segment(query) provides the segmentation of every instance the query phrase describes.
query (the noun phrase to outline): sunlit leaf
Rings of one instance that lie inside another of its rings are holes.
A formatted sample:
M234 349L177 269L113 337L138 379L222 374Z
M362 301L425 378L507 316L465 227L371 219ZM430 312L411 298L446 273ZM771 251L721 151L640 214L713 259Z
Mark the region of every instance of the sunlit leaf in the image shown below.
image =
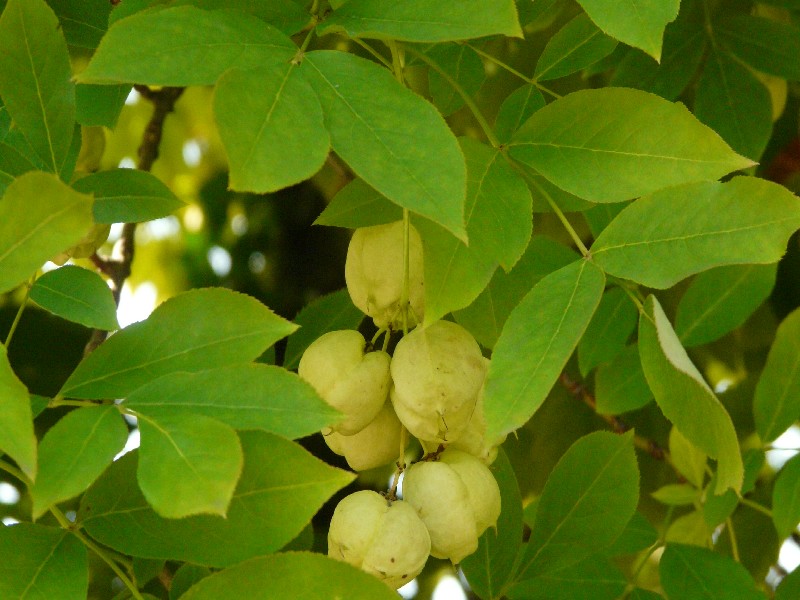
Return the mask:
M25 386L18 378L12 369L9 363L5 346L0 343L0 449L17 463L21 470L32 479L35 479L37 471L37 442L33 428L33 420L31 412L31 403L28 392Z
M117 307L110 289L104 280L94 272L74 265L67 265L46 273L37 279L30 292L30 299L46 310L67 320L82 324L87 327L105 330L114 330L119 328L116 313Z
M707 460L706 454L700 450L693 444L683 436L677 428L673 427L670 431L669 440L669 450L672 463L677 471L691 483L697 487L702 487L705 476L705 471Z

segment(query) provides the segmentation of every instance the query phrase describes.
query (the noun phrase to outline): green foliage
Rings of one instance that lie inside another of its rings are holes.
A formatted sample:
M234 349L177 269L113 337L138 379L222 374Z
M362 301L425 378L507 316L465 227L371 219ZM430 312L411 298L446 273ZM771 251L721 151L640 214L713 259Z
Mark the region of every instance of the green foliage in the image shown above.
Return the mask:
M439 376L472 382L435 415L441 438L488 463L464 467L466 502L482 521L476 549L459 567L480 600L796 598L800 569L778 582L767 573L800 525L800 459L775 466L772 444L800 418L800 271L797 137L800 101L800 3L787 0L516 0L251 0L233 3L215 0L9 0L0 6L0 480L20 490L22 499L0 507L9 526L0 527L0 597L85 599L391 598L396 593L354 565L322 555L334 503L355 489L386 489L387 511L404 467L439 458L438 441L409 442L408 415L393 412L391 371L323 373L313 386L295 372L307 347L328 331L358 329L369 351L393 349L417 322L403 313L381 330L352 303L344 276L345 230L403 221L404 249L387 248L386 256L402 256L399 311L407 310L410 225L421 236L424 274L417 328L452 319L476 339L468 369ZM347 415L328 404L346 379L350 396L374 383L383 427L349 436L329 432ZM146 319L129 324L117 310L145 280L156 286L159 304ZM338 468L325 443L352 466L358 445L390 447L383 466L357 474ZM406 531L393 531L370 544L371 559L393 559ZM418 578L422 600L450 566L430 560ZM455 356L413 356L410 361L457 363ZM138 155L141 163L153 172L120 168ZM381 302L379 271L368 301Z

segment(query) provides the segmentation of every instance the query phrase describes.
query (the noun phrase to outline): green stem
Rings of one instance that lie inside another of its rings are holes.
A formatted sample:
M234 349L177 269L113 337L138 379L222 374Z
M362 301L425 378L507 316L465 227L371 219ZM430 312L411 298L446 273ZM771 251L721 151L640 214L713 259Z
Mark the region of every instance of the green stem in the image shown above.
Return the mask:
M493 147L498 148L502 145L494 133L488 122L478 107L469 95L465 91L462 86L434 61L424 54L417 51L412 48L406 48L408 52L426 64L440 75L461 97L473 115L483 131L487 139Z
M530 176L524 168L508 156L511 165L527 180L534 186L545 199L564 227L583 256L586 258L590 257L590 252L578 235L560 208L555 202L551 196L534 177Z
M54 408L62 406L87 407L92 407L104 404L113 404L113 400L96 401L82 400L74 400L64 399L58 396L50 400L47 407L50 408Z
M21 470L14 466L1 459L0 460L0 470L4 471L17 479L25 484L30 489L32 482Z
M374 49L362 40L358 38L345 38L354 42L364 49L385 66L389 69L393 71L393 64L384 57Z
M85 546L91 550L109 566L130 591L132 596L137 600L145 600L139 592L136 586L128 576L110 556L95 542L78 529L66 517L57 507L54 506L49 509L63 529L69 531L79 539Z
M403 284L401 293L400 304L402 312L403 328L403 333L405 336L408 332L409 289L410 287L409 261L410 243L410 216L408 208L403 208Z
M739 550L737 540L733 526L732 520L729 516L726 520L726 525L730 539L732 555L736 562L741 562L740 559Z
M478 54L526 82L535 86L541 91L546 93L559 100L562 96L559 94L542 85L534 78L529 77L493 56L478 48L469 44L464 44Z
M392 70L396 78L401 85L405 85L404 76L404 65L398 44L395 40L388 40L387 44L390 49L392 58Z
M756 502L753 501L745 497L740 497L739 499L740 503L750 508L759 512L772 519L772 511Z
M673 506L669 506L664 522L663 527L658 539L647 549L639 563L634 570L631 579L635 583L636 583L645 565L654 552L665 544L666 537L675 507Z
M31 290L36 279L35 273L31 278L29 282L26 283L26 292L21 302L5 341L4 346L8 348L25 309L30 295Z

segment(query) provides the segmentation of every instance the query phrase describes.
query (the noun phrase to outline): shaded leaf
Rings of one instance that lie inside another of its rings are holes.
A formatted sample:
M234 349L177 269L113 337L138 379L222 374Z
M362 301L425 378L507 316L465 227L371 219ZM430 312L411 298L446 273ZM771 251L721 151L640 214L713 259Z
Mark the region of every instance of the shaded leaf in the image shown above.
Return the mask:
M796 455L783 466L778 474L773 490L772 501L772 517L780 539L784 539L790 536L800 522L800 455Z
M231 69L220 78L215 89L214 102L214 113L229 162L231 189L261 193L272 192L308 179L318 171L328 155L330 140L324 127L322 109L311 87L300 72L301 67L279 56L264 58L258 68L249 70Z
M128 82L151 85L180 86L214 84L222 73L232 68L247 69L257 67L266 59L273 57L289 60L298 50L291 40L275 28L258 18L243 12L226 10L207 11L191 6L178 6L158 10L144 11L116 21L111 25L86 69L75 77L78 82L107 84Z
M92 226L92 198L71 189L52 175L32 170L18 178L9 186L0 202L0 293L12 289L27 279L46 261L80 242Z
M330 15L317 27L319 34L344 31L351 37L404 40L418 42L438 42L474 38L497 34L522 37L513 0L408 0L402 3L391 0L350 0Z
M682 297L677 309L675 329L684 346L689 347L712 342L742 325L747 319L769 296L775 284L777 265L734 265L710 270L696 276Z
M743 61L758 70L790 80L800 80L800 30L797 26L762 17L743 14L735 14L714 25L714 34Z
M48 0L48 3L58 17L68 45L92 50L96 48L107 29L109 16L113 5L105 0L85 0L77 3L70 0Z
M156 419L201 416L212 418L227 424L236 429L262 429L291 439L308 435L334 423L340 417L339 413L323 401L309 384L296 375L276 366L261 364L238 364L192 373L176 372L157 379L131 393L123 404L126 408Z
M539 81L560 78L576 72L596 62L611 53L617 47L617 41L605 35L589 18L586 14L579 14L552 36L548 41L537 63L534 76Z
M337 600L344 598L355 600L396 600L397 594L375 577L351 565L316 553L302 552L290 552L252 559L209 576L190 589L180 600L215 600L228 597L256 597L260 600L283 600L288 590L302 591L304 596L318 600Z
M661 58L662 41L664 29L668 23L674 20L679 12L680 0L630 0L624 3L613 0L577 0L591 19L607 34L629 45L640 48L657 60Z
M686 439L717 461L718 478L714 493L720 494L730 487L737 491L741 489L744 472L736 431L729 415L689 358L656 298L651 295L646 302L639 326L639 347L643 370L649 385L661 410Z
M796 568L784 578L778 586L775 595L775 600L793 600L800 595L800 569Z
M765 180L752 177L737 177L727 182L702 182L675 187L654 193L631 204L603 231L592 246L592 255L599 266L609 274L633 280L646 286L661 289L670 287L685 277L714 267L738 263L759 264L777 262L784 253L789 236L800 227L800 201L785 188ZM751 210L754 205L759 207L758 211Z
M38 169L30 160L13 147L3 142L0 142L0 196L2 196L9 185L19 176L30 171Z
M10 599L57 598L61 600L86 600L88 591L88 562L86 548L72 534L60 528L46 527L29 523L19 523L12 526L0 527L0 597Z
M194 565L190 563L183 563L175 573L170 586L169 595L170 600L177 600L191 588L195 584L212 574L211 570L204 566Z
M658 533L651 523L640 512L636 511L621 534L607 550L605 554L612 557L623 555L630 555L645 549L654 544L658 539Z
M117 307L110 289L102 277L92 271L73 265L66 265L60 268L47 272L37 279L30 291L30 299L46 310L67 320L81 324L87 327L105 330L114 330L119 328L116 313Z
M75 182L72 187L80 192L94 195L94 215L97 223L108 223L142 222L166 216L185 206L165 184L149 173L134 169L116 169L88 175Z
M316 51L305 54L304 67L309 67L305 73L320 100L333 149L364 181L395 203L434 221L462 240L466 240L463 209L466 186L466 171L463 155L452 132L434 107L402 85L385 69L369 61L344 52L328 51Z
M66 43L56 16L43 0L9 0L0 16L0 76L0 91L4 104L15 124L24 135L39 158L51 172L59 174L65 169L74 134L75 118L75 94Z
M682 435L676 427L672 427L669 436L669 450L672 463L677 471L691 483L698 488L702 488L705 477L705 471L707 460L706 454L700 450Z
M125 102L131 90L130 84L108 85L78 84L76 88L76 121L82 125L89 126L103 126L111 129L115 128Z
M607 560L595 555L566 568L518 583L509 590L508 597L513 600L617 600L626 588L627 581L623 573L614 565Z
M549 476L540 498L530 539L521 561L516 580L524 580L561 571L610 546L623 531L636 510L639 494L639 473L630 432L621 436L605 432L594 432L575 442L559 461ZM592 539L592 544L586 544L586 539Z
M800 416L800 309L797 309L784 319L778 329L768 355L766 364L759 378L755 393L753 407L756 429L763 443L768 443L774 440L794 423Z
M113 406L79 408L72 411L59 420L44 436L39 446L39 471L35 483L30 490L33 501L32 516L37 520L53 505L78 495L90 486L112 461L114 457L124 446L128 437L128 430L117 408Z
M217 420L198 414L187 416L162 416L154 417L139 413L138 424L142 436L137 478L139 485L148 502L160 516L175 519L201 514L212 514L225 516L243 465L243 454L237 435L231 427Z
M524 122L535 112L545 106L546 102L542 94L534 84L527 84L518 88L508 95L500 106L495 122L495 132L499 140L503 143L507 143Z
M663 504L672 506L691 505L700 499L700 490L689 484L666 484L650 494L658 501Z
M668 544L659 563L659 569L662 586L669 600L710 600L714 599L737 600L764 600L764 594L757 590L755 582L745 568L731 558L704 548L679 544Z
M212 515L200 515L178 520L161 518L153 511L141 493L136 482L137 452L129 453L115 462L82 498L78 518L89 534L99 542L126 554L152 558L167 558L192 562L200 565L222 567L234 564L251 557L267 554L280 549L300 532L323 503L336 491L351 482L354 475L327 465L294 443L271 434L255 431L247 431L239 433L245 458L243 470L225 518Z
M25 386L17 377L9 363L5 346L0 343L0 450L13 459L24 473L31 479L35 479L37 472L37 440L34 433L31 406L28 391Z
M326 332L347 329L357 329L364 317L364 313L354 306L346 288L318 298L307 304L297 315L293 321L301 328L290 336L284 355L283 366L287 369L296 369L302 355L307 347Z
M638 312L635 306L628 297L623 289L616 287L605 292L593 317L578 345L578 360L581 373L584 377L593 369L601 363L613 361L625 348L628 339L636 328Z
M355 229L360 227L364 227L389 223L403 219L402 208L388 200L385 196L370 186L363 179L356 178L339 190L320 215L314 222L315 225L322 225L344 227Z
M626 348L610 363L600 365L595 376L595 396L597 412L601 414L615 415L636 410L646 405L653 399L653 395L648 385L642 369L639 354L638 345L634 343Z
M606 88L574 92L555 101L536 112L515 135L508 147L512 157L537 171L556 185L582 198L595 202L618 202L646 194L662 188L695 181L714 180L732 171L750 166L752 162L734 153L715 132L701 123L681 104L674 104L646 92L620 88Z
M523 425L541 406L584 332L601 298L605 283L604 274L589 260L579 260L541 279L510 314L497 341L485 383L484 404L488 438L507 433Z
M479 55L469 46L457 44L444 44L435 46L426 54L443 69L457 82L468 95L472 96L478 92L486 77L483 63ZM439 72L431 68L428 73L429 84L428 89L433 103L444 116L451 114L463 106L464 102L461 96L448 81L443 78Z
M196 372L224 365L252 361L275 342L295 330L296 326L284 320L252 297L222 288L205 288L183 293L159 305L147 320L130 325L110 338L81 362L62 388L61 395L83 398L123 398L135 389L162 375L178 371Z

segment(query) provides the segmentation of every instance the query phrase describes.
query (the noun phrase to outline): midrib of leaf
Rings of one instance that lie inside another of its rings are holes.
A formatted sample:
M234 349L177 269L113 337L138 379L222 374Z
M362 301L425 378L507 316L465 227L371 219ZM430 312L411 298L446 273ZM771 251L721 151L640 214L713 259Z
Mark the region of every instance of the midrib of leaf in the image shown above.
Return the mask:
M722 236L754 230L774 225L779 225L789 221L796 221L798 217L786 217L786 218L758 223L741 227L724 230L718 230L706 232L702 232L667 238L629 242L612 246L601 247L591 253L595 256L606 251L645 245L653 245L683 241L700 238L716 236Z
M550 142L517 142L509 144L509 146L541 146L552 147L561 150L572 150L596 153L602 153L615 155L666 160L688 163L707 164L728 164L727 161L717 160L698 159L671 155L663 155L639 152L629 152L604 148L596 148L566 144L561 144Z
M560 58L543 71L536 76L536 79L540 79L549 72L565 61L574 54L581 48L590 42L599 35L603 35L603 32L598 29L582 41L571 48Z
M22 592L20 596L20 600L24 600L28 597L28 593L32 588L36 588L36 582L39 576L46 565L52 558L58 548L63 542L68 534L64 532L60 540L52 546L50 551L46 557L41 562L31 578L31 580Z
M52 221L60 217L71 210L76 206L81 203L82 199L80 199L56 212L50 214L46 217L37 225L15 243L10 246L7 250L0 255L0 265L11 254L15 252L32 237L42 229L47 227Z
M313 60L308 61L334 93L347 108L354 117L372 134L374 138L394 160L406 174L411 179L424 191L429 207L435 208L437 213L441 214L439 208L438 204L435 200L433 195L424 182L418 180L415 173L408 168L404 161L399 158L383 141L377 134L373 128L368 124L347 100L344 96L341 95L331 80L330 80L314 65Z
M786 402L789 386L785 386L780 395L779 395L775 410L771 410L771 417L769 423L768 432L773 433L772 430L776 421L776 417L782 410ZM800 353L796 353L794 362L789 373L789 381L791 382L797 374L800 367Z
M56 295L79 304L88 309L95 314L102 316L102 312L96 309L93 305L86 302L75 296L71 296L53 288L45 284L39 283L40 287Z
M713 591L714 590L707 588L703 579L694 568L693 565L685 560L682 553L678 552L678 556L681 562L685 567L688 572L692 575L694 580L703 590L709 597L714 598L720 597Z
M181 448L178 446L170 432L164 429L158 424L157 420L145 415L139 415L140 418L148 423L152 426L168 440L180 458L194 475L196 479L208 484L213 482L199 473L194 465L183 452Z
M658 48L660 45L658 39L654 39L651 35L646 23L640 13L639 8L639 4L634 0L628 0L632 10L635 14L636 21L638 22L638 29L640 33L645 33L645 36L648 40L648 44L653 48ZM656 61L660 63L660 60Z
M248 164L252 158L260 141L265 129L269 123L275 109L280 101L284 88L292 74L293 70L297 67L291 62L290 66L280 84L273 101L262 122L258 132L250 149L247 156L242 164L242 170L245 170Z
M570 521L572 515L589 495L592 490L597 486L605 473L609 468L619 454L625 451L625 446L621 445L615 453L610 457L597 474L585 491L572 506L564 517L549 536L540 546L533 557L528 561L521 565L520 571L524 573L533 564L544 549L547 548L551 541L560 531L564 524ZM534 521L533 527L535 531L536 524Z
M95 422L90 432L82 441L79 446L78 451L73 454L69 463L65 471L60 474L59 481L63 481L71 476L74 472L76 464L77 464L83 460L83 454L96 432L100 424L105 419L105 413Z
M537 378L540 367L549 354L555 340L560 332L564 322L573 304L586 265L585 261L581 266L581 269L572 292L559 321L557 328L549 340L546 348L536 364L522 389L511 402L507 403L508 409L503 416L503 423L507 420L508 416L512 414L520 402L525 393L535 379Z

